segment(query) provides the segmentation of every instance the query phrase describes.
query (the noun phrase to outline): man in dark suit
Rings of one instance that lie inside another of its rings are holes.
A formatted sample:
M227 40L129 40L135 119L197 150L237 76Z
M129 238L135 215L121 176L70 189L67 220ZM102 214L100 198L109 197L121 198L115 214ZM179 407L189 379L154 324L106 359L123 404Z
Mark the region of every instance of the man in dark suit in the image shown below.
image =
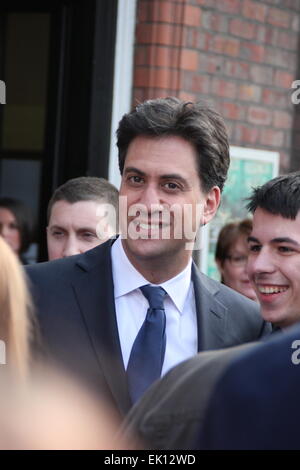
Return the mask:
M122 235L115 241L111 240L85 254L30 267L28 271L37 305L43 335L50 354L60 363L66 365L76 373L85 377L125 415L134 400L134 387L144 390L157 378L175 365L202 350L223 348L260 339L269 329L261 318L256 304L228 288L200 274L192 262L192 250L198 228L212 220L218 207L229 164L229 149L225 125L219 114L204 104L184 103L174 98L152 100L144 103L122 118L117 131L120 169L122 176L120 192L120 223ZM150 299L149 286L157 297ZM140 356L145 358L140 366L131 366L138 364ZM148 342L140 340L145 337L156 338ZM153 362L155 371L148 374ZM139 383L139 376L143 378L142 389Z

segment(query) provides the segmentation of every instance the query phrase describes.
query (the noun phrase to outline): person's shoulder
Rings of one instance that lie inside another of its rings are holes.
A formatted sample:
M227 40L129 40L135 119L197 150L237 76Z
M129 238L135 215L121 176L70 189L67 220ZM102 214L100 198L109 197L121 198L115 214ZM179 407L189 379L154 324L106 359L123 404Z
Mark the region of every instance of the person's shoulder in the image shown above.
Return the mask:
M279 331L271 335L264 341L259 343L255 349L246 352L236 363L237 371L240 365L242 368L244 364L248 364L249 368L252 363L253 365L253 370L254 374L258 364L266 363L266 358L276 366L281 366L287 370L290 366L291 370L296 370L295 365L298 365L299 361L298 356L299 356L300 340L300 323L291 326L283 331ZM268 370L264 370L264 375Z
M231 398L236 394L233 404L238 400L253 399L253 391L259 389L262 398L264 394L264 386L272 393L265 394L265 400L271 400L275 396L278 390L284 390L287 394L292 387L293 380L297 382L297 390L300 383L300 378L295 360L293 354L295 350L294 346L300 344L300 324L296 324L288 329L284 333L280 332L270 336L265 341L256 343L253 348L250 348L243 351L229 364L216 387L216 391L224 393L224 397L227 391ZM248 383L247 387L244 386Z
M69 276L74 272L78 272L78 270L85 271L92 269L100 263L103 262L104 257L108 255L110 250L110 244L107 242L84 253L55 260L28 265L24 267L26 273L32 281L38 281L44 278L48 279L54 277L57 279L61 277Z
M234 305L259 313L259 307L257 303L236 291L225 285L211 278L200 272L198 272L199 277L202 287L208 290L215 296L217 300L221 301L226 306Z
M30 279L40 279L44 277L51 277L52 274L58 276L72 270L82 255L74 255L76 256L71 256L67 258L63 258L46 262L42 262L30 265L26 265L24 268L26 273Z
M252 349L244 352L236 358L228 367L217 383L211 396L203 427L198 435L200 444L197 448L210 450L215 449L257 450L264 449L299 449L298 431L300 414L298 405L299 397L300 377L297 366L293 360L294 341L300 341L300 328L299 324L281 333L274 334L268 340L258 344Z
M226 300L228 303L236 305L245 310L255 312L260 315L260 308L258 303L253 300L252 300L233 289L221 283L219 283L220 287L219 296Z
M271 324L265 322L261 315L259 304L236 291L221 283L210 278L204 274L198 271L199 280L202 289L206 289L213 295L215 300L222 304L227 310L227 321L228 325L232 325L234 331L249 333L250 341L269 335L272 330Z

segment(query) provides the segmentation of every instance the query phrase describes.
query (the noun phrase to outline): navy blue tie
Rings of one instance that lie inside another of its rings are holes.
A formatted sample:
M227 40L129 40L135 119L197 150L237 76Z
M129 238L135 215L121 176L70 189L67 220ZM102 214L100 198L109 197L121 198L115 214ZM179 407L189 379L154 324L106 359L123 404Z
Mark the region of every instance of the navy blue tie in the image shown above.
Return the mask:
M132 347L127 369L127 377L129 393L133 403L135 403L152 383L160 377L165 354L166 340L166 335L165 331L166 319L163 301L166 294L164 288L147 285L140 288L143 294L149 302L149 306L145 320L140 329Z

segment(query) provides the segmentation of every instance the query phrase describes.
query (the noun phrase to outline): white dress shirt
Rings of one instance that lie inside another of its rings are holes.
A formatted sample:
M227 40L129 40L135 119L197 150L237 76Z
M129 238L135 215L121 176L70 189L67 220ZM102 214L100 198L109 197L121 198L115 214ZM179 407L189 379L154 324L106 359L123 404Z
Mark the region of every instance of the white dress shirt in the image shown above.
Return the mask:
M159 285L164 288L168 295L165 298L164 303L166 315L166 351L162 371L162 376L172 367L197 353L197 319L193 284L191 280L191 268L192 260L190 260L186 268L175 277ZM134 267L127 257L123 248L120 236L112 246L111 254L112 260L112 269L114 288L115 305L118 329L125 370L128 364L130 353L135 339L145 319L149 305L147 300L139 289L142 285L150 284Z

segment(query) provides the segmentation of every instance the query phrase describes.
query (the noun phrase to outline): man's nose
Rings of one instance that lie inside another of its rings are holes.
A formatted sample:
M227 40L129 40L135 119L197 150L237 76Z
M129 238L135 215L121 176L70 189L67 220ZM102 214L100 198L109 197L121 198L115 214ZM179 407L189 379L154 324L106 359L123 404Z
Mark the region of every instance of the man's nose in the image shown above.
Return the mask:
M63 257L66 257L78 254L80 254L80 250L78 240L77 242L76 237L70 236L69 236L66 241L64 246L63 253L62 252Z
M148 211L152 210L151 209L151 207L159 207L161 202L160 197L159 190L156 185L148 184L144 189L141 194L139 199L139 203L145 205Z
M262 250L255 256L249 256L248 261L247 267L247 271L249 275L274 272L276 268L272 255L269 250L260 249Z

